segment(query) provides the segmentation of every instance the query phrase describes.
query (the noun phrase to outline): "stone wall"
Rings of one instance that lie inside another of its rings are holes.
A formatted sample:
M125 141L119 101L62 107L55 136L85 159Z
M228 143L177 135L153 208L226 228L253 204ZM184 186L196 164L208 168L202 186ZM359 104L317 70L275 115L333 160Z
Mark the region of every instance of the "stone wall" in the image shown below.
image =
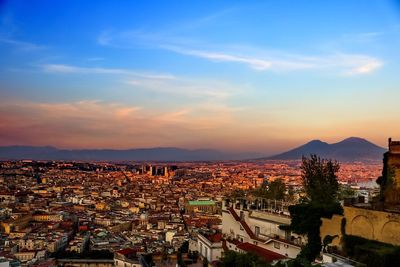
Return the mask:
M400 153L400 141L392 141L392 140L390 137L388 141L389 145L388 143L389 148L389 152L394 153Z
M400 204L400 154L390 152L385 155L386 165L384 162L384 168L387 168L386 172L387 174L388 183L386 189L384 193L385 205L386 208L397 208Z
M334 239L331 245L341 246L340 242L342 237L341 225L344 217L346 221L345 228L345 233L349 235L353 235L369 239L400 246L400 214L396 213L372 210L362 208L350 207L344 207L344 215L334 215L331 220L323 218L320 230L321 240L327 235L339 235L339 238Z

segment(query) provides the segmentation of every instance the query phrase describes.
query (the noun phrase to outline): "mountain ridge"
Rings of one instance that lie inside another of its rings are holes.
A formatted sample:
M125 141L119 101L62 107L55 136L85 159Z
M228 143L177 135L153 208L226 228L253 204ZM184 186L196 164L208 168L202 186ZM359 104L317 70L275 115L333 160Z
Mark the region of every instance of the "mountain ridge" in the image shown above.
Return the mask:
M288 151L271 156L263 157L261 153L255 153L251 152L243 153L232 153L224 152L214 149L187 149L172 147L139 148L123 149L107 149L103 148L95 149L62 149L52 146L26 146L22 145L0 146L0 160L19 160L23 159L38 160L67 160L98 161L207 161L230 160L298 160L304 155L316 154L323 158L335 159L341 161L360 161L381 160L382 156L386 149L378 146L365 139L357 137L350 137L341 141L330 144L321 140L315 139Z
M333 159L340 161L360 161L381 160L386 149L376 145L366 139L358 137L350 137L341 141L331 144L318 140L313 140L290 150L272 156L260 158L260 159L279 160L295 160L300 159L304 156L308 156L311 154L317 154L319 157Z
M68 160L97 161L204 161L227 160L243 160L260 156L263 154L250 152L244 153L230 153L224 152L214 149L186 149L174 147L135 148L129 149L106 149L102 148L98 149L61 149L51 146L34 146L14 145L12 146L4 146L0 147L0 160L19 160L23 159L36 160Z

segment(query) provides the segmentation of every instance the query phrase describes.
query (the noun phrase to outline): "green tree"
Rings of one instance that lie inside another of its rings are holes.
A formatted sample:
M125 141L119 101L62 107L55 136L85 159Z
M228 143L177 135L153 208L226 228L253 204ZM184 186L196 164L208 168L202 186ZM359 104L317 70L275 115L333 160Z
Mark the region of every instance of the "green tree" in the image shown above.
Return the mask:
M283 200L285 196L286 190L286 186L282 179L278 179L273 181L269 184L268 190L269 190L270 199Z
M291 230L299 234L307 235L308 241L307 245L303 247L302 251L297 257L295 266L305 266L314 261L321 251L322 247L320 233L319 229L321 224L321 217L331 218L333 214L342 214L343 210L337 198L339 186L337 179L337 173L341 166L335 161L322 159L315 155L311 155L310 158L303 157L301 169L302 171L302 182L306 195L299 204L288 207L292 217L291 225L290 226Z
M302 180L306 195L309 200L314 203L324 204L328 205L337 202L337 195L339 188L339 184L337 180L337 172L339 171L340 167L339 163L335 161L330 160L322 159L316 155L311 155L310 158L303 157L302 160L301 170L302 172Z
M235 189L235 190L231 192L230 197L231 198L233 198L235 200L240 198L244 198L245 196L245 191L240 189Z
M356 191L349 186L345 185L341 186L340 186L339 192L338 195L338 199L342 200L346 198L352 198L356 196Z
M262 184L257 188L256 188L248 193L256 197L265 198L269 198L269 189L268 191L269 186L269 182L266 180L264 180Z
M278 179L271 182L265 181L264 181L261 186L252 191L251 194L255 196L256 197L269 199L282 200L285 198L286 192L286 186L284 182L280 179Z

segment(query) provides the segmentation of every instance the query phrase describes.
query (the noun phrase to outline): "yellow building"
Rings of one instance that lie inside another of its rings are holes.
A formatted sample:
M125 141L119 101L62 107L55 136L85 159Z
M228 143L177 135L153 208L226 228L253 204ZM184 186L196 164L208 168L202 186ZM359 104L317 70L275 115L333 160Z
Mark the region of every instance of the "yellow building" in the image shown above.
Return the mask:
M95 209L98 210L102 211L104 210L108 210L110 209L109 205L108 205L104 202L100 202L95 204Z
M198 200L194 201L188 201L186 205L185 206L186 211L189 213L197 212L201 212L212 213L212 214L217 213L217 209L216 202L212 200Z
M8 234L10 234L11 231L19 231L23 229L28 226L30 221L32 220L32 216L30 214L28 215L22 216L16 219L11 219L6 221L2 221L1 223L1 227L4 232Z

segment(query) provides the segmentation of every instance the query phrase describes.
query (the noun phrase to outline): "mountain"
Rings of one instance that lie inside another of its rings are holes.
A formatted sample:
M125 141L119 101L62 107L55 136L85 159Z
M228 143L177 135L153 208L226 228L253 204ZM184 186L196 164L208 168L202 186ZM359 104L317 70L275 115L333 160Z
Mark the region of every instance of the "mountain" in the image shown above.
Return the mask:
M90 149L70 150L60 149L48 146L43 147L27 146L7 146L5 147L0 147L0 159L7 160L29 159L34 160L72 160L95 161L197 161L220 160L225 160L246 159L261 156L257 153L227 153L216 150L208 149L204 149L192 150L170 147L134 149L119 150L113 149Z
M170 147L119 150L113 149L82 149L72 150L60 149L49 146L38 147L34 146L10 146L0 147L0 160L18 160L22 159L41 160L67 160L71 161L75 160L90 161L203 161L226 160L242 160L249 159L290 160L300 159L304 155L316 154L323 158L335 159L341 161L356 161L381 160L383 154L386 150L364 139L355 137L351 137L337 143L331 144L318 140L314 140L289 151L270 157L266 157L260 158L260 153L228 153L217 150L209 149L201 149L193 150Z
M351 137L339 142L331 144L318 140L314 140L303 145L283 153L262 159L285 160L292 160L301 159L302 155L307 156L311 154L316 154L323 158L335 159L339 161L358 161L381 160L386 149L382 148L364 139L356 137Z

